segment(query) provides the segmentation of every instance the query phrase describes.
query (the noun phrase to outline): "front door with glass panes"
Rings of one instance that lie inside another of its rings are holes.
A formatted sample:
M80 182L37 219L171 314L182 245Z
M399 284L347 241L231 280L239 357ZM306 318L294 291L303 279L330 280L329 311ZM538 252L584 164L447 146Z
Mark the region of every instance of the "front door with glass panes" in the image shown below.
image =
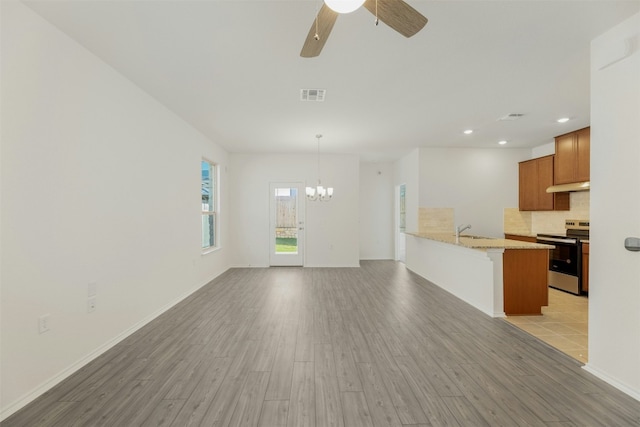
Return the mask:
M270 241L269 246L271 266L304 266L304 217L305 195L303 183L270 183Z

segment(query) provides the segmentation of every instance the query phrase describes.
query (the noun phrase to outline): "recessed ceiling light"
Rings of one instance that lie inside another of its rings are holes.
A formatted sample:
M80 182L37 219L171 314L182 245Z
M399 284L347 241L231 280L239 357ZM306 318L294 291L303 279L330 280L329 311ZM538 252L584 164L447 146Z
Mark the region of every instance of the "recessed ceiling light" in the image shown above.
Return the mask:
M503 145L507 144L507 141L506 140L502 140L498 142L499 145Z
M567 118L561 118L556 121L559 123L565 123L569 121L571 119Z
M473 130L471 129L467 129L469 130L465 130L463 133L467 135L472 134L473 132Z

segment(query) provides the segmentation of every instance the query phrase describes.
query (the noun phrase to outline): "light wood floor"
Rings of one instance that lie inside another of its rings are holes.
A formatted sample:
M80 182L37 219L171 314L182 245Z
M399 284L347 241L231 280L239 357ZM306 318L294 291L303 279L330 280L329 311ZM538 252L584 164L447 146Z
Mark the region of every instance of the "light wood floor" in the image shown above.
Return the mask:
M542 308L542 316L508 316L506 320L559 350L583 363L588 363L588 298L567 293L553 288L549 288L549 305Z
M304 268L232 269L2 423L1 426L269 426L483 426L640 426L640 403L582 370L580 363L503 320L492 319L391 261L368 261L359 268Z

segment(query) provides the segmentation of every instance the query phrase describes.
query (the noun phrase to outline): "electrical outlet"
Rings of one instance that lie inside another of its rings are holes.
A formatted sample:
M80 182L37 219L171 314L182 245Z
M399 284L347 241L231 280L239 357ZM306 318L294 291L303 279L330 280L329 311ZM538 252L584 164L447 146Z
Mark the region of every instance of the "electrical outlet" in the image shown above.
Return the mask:
M47 315L43 315L38 318L38 329L40 334L44 333L50 330L50 314L45 314Z
M95 296L93 297L88 298L87 305L87 312L90 313L95 311L96 309L96 298Z

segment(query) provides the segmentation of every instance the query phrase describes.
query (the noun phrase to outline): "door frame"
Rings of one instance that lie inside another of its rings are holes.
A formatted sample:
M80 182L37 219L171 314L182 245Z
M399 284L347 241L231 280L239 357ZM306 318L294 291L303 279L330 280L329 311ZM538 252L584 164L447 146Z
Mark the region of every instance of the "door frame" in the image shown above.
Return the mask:
M306 233L305 226L306 221L305 210L305 187L303 182L291 181L285 182L269 182L269 219L268 224L269 228L268 233L268 250L269 266L299 266L304 267L306 261L305 250ZM297 240L298 251L294 254L290 253L275 253L275 189L277 188L297 188L296 223L298 229Z
M405 189L405 204L406 202L406 184L400 184L395 186L394 203L394 219L395 253L395 260L404 263L406 262L406 238L405 233L400 231L400 189L403 185Z

